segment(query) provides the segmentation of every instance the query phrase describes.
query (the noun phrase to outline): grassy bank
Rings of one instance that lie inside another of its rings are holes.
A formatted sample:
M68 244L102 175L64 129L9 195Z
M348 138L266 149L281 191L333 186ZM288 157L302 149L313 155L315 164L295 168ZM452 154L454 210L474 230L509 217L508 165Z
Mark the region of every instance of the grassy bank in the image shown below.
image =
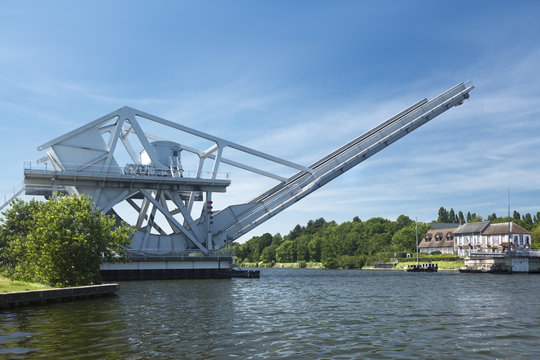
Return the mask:
M246 262L241 263L237 263L237 267L257 267L280 268L301 268L320 269L324 268L321 262L306 262L284 263L264 263Z
M325 269L321 262L306 262L284 263L264 263L246 262L241 263L237 263L237 267L256 267L279 268L300 268L321 269ZM435 261L431 261L431 263L437 264L439 269L444 270L457 270L464 266L464 262L463 258L458 260L450 261L441 260ZM415 265L417 261L406 261L402 262L400 261L392 270L402 270L406 266L411 265ZM374 266L364 266L363 269L374 269ZM420 263L426 263L426 259L420 259Z
M464 266L464 259L452 261L430 261L434 264L437 264L438 268L442 270L457 270ZM404 262L398 262L397 266L389 270L403 270L403 268L409 265L416 265L416 261L408 261ZM375 269L371 266L369 267L365 267L362 269ZM420 263L427 263L421 259Z
M32 283L20 281L13 281L5 277L0 275L0 293L15 292L20 291L24 291L53 288L50 286L37 283Z
M462 267L464 266L464 261L465 260L461 259L460 260L452 261L432 261L433 264L437 264L438 268L440 269L453 270L457 270ZM411 261L409 262L399 262L396 267L396 268L401 269L406 266L411 265L416 265L416 261ZM420 263L426 263L421 261L420 261Z

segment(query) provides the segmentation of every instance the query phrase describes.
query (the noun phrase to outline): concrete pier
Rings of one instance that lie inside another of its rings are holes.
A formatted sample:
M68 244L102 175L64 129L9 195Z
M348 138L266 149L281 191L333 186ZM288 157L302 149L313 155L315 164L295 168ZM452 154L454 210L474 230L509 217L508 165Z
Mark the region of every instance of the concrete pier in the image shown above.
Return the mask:
M129 263L102 263L100 272L104 281L147 280L190 279L218 279L235 277L258 278L260 273L257 271L251 271L234 269L234 260L232 256L138 256L131 254Z
M540 273L540 254L532 250L527 251L493 254L495 253L483 253L479 252L470 254L469 257L465 258L465 266L459 270L462 272L470 272L501 273Z
M113 296L119 291L119 284L103 284L101 285L95 285L75 287L47 289L6 293L0 294L0 307L4 307L24 305L35 304L44 304L50 302L56 302L86 299L94 297Z

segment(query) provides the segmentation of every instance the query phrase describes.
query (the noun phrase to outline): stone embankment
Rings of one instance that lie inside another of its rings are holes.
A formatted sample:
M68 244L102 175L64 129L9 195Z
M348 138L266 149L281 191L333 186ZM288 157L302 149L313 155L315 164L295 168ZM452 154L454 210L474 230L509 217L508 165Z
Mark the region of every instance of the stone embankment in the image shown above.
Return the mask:
M532 251L528 252L518 253L507 253L497 254L481 253L471 254L467 259L466 257L464 267L460 269L460 272L474 272L478 273L482 272L489 273L540 273L540 258L539 254Z
M58 302L85 299L96 297L113 296L119 291L119 284L103 284L101 285L95 285L75 287L47 289L27 291L13 292L0 294L0 307L18 306L22 305L37 304L44 304L50 302Z

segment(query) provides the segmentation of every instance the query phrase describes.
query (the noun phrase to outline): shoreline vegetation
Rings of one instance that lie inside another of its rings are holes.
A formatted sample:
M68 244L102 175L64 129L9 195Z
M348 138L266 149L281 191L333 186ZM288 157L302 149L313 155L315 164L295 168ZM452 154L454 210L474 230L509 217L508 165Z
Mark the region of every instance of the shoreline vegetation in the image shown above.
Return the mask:
M328 269L320 262L301 262L285 263L272 263L240 262L235 265L239 267L254 268L295 268L318 269ZM431 261L428 256L420 258L420 263L425 263L427 262L437 264L439 270L448 270L455 271L464 266L464 259L452 260L437 260ZM402 270L409 265L415 265L417 261L398 261L395 267L391 268L375 268L375 266L364 266L361 268L332 268L340 270L347 269L370 270Z
M51 289L55 288L48 285L37 283L14 280L10 280L9 278L0 275L0 294L8 293L13 292L17 292L37 290Z
M450 228L458 227L459 223L484 221L482 217L474 213L467 212L466 217L462 211L447 210L442 206L439 211L437 220L430 223L416 222L406 215L400 215L394 221L380 217L376 217L363 221L356 215L352 220L339 224L334 221L327 221L323 218L308 221L305 226L297 225L286 235L265 233L254 237L241 244L233 243L228 247L233 249L238 266L319 268L334 269L350 269L375 268L377 263L392 263L399 262L395 268L402 268L410 264L416 264L417 243L423 239L428 230L443 226ZM420 263L436 263L441 270L446 269L459 270L464 264L464 260L454 254L446 254L447 249L433 249L430 255L420 252ZM531 232L532 249L540 248L540 211L533 216L529 213L522 216L515 210L510 220ZM493 223L505 223L509 221L509 217L499 217L494 213L486 218Z

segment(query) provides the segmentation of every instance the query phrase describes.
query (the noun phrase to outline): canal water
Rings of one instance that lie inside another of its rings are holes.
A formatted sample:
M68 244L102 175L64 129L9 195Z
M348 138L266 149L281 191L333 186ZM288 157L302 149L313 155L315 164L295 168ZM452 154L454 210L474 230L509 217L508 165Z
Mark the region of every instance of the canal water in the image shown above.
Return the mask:
M283 269L261 269L261 279L149 281L143 282L121 282L118 297L0 310L0 358L183 359L398 359L422 358L453 359L459 358L490 359L540 358L540 275L508 275L441 273L410 273L394 271Z

